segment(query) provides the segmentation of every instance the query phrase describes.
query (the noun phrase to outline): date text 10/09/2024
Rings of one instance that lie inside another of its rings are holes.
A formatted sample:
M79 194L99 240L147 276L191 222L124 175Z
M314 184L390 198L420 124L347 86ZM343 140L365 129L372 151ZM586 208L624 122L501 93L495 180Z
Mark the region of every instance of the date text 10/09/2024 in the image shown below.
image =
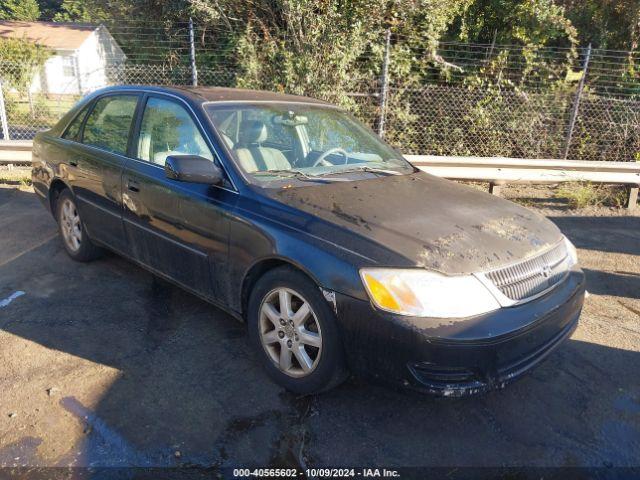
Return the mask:
M254 477L263 478L267 477L276 478L295 478L299 477L318 478L399 478L400 474L395 470L390 469L368 468L354 469L356 468L311 468L300 470L293 468L268 468L246 469L241 468L232 470L234 478L245 478Z

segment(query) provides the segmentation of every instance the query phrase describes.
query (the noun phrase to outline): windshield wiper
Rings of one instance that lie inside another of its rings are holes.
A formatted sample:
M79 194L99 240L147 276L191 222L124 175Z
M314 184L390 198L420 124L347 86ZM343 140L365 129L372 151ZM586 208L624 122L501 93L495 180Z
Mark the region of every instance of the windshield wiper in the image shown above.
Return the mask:
M336 174L349 173L360 172L362 171L370 173L378 173L388 175L402 175L402 173L397 171L384 169L375 167L365 166L360 166L352 168L323 173L321 176Z
M321 175L310 175L300 170L292 169L275 169L271 170L265 170L257 172L253 172L253 175L267 175L271 174L279 176L286 177L297 178L304 181L312 181L321 182L338 181L338 179L321 178Z

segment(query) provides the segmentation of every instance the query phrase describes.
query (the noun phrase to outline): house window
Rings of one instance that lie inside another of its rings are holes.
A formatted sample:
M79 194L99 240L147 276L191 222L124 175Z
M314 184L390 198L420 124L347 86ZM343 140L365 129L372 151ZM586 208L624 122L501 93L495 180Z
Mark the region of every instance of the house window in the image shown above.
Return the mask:
M75 58L72 56L63 56L62 58L63 74L66 77L74 77L75 75Z

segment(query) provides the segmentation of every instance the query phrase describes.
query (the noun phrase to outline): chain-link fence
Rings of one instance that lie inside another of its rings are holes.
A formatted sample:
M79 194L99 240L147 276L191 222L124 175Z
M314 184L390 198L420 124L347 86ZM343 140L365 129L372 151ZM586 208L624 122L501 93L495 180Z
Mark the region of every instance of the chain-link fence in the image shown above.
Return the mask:
M526 158L559 158L618 161L640 161L640 73L636 72L637 53L584 49L580 53L567 49L536 49L525 52L524 47L487 45L443 44L437 52L411 51L412 55L430 55L431 59L419 76L404 78L395 73L381 76L382 69L338 95L336 91L309 93L341 104L376 130L384 121L386 139L407 154L498 156ZM37 131L48 128L84 94L101 86L123 84L190 85L194 79L194 69L191 65L143 64L126 63L106 65L94 78L101 78L101 84L90 84L82 78L68 82L69 88L52 92L44 72L24 65L0 63L0 118L2 139L32 139ZM200 86L238 86L244 72L239 66L226 63L218 65L197 64L197 79ZM384 109L381 95L385 89L387 93ZM403 60L391 54L391 63Z

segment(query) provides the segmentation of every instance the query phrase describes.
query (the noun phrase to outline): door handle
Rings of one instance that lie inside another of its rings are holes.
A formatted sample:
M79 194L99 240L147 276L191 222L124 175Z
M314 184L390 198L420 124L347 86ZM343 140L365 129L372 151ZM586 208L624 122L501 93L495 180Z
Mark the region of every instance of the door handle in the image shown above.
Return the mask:
M139 192L139 184L136 180L129 178L127 181L127 188L131 191L135 192Z

